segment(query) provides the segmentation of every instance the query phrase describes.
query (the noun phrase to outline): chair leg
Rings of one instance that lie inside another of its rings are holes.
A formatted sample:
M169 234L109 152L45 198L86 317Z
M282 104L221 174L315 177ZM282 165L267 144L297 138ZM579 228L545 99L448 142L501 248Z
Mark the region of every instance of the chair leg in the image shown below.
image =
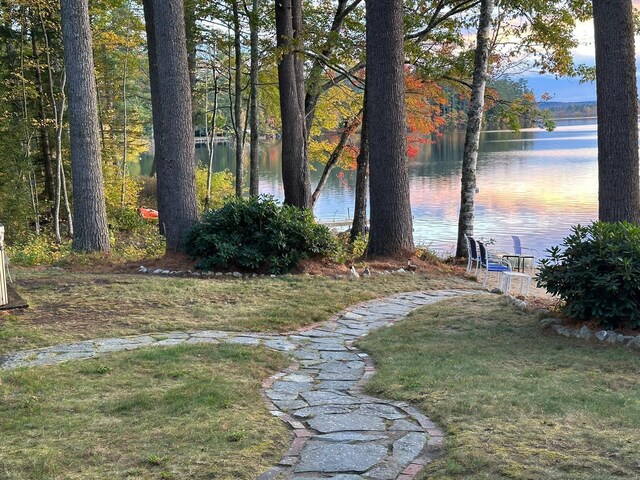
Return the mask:
M466 273L469 274L471 269L472 261L471 256L469 255L466 269Z

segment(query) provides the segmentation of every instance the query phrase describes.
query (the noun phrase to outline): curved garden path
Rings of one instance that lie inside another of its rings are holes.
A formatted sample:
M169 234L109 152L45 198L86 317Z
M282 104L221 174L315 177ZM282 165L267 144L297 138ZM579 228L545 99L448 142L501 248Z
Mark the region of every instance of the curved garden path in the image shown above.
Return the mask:
M198 343L230 343L262 346L291 354L296 359L290 367L263 382L263 394L271 413L289 424L293 430L292 445L278 464L259 476L258 480L284 479L301 480L339 479L410 480L439 453L444 433L430 420L408 404L370 397L362 393L362 386L375 372L369 357L353 346L354 341L375 329L390 325L404 318L415 308L459 295L478 294L478 291L443 290L399 294L350 307L322 324L289 334L265 334L213 331L175 332L93 340L13 353L0 357L0 369L58 364L70 360L92 358L105 353L146 347Z

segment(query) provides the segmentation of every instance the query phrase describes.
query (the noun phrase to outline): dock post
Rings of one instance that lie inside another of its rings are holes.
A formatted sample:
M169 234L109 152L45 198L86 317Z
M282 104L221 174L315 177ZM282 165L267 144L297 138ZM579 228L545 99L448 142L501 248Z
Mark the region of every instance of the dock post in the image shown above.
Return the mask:
M4 226L0 223L0 306L3 306L9 303L8 296L6 281L6 268L5 263L4 240Z

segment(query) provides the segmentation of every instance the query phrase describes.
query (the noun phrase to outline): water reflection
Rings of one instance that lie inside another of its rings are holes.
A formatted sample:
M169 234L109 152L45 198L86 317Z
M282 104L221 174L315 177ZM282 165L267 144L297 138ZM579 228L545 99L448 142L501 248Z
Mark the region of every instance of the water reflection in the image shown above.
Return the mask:
M540 129L524 129L520 132L490 131L482 133L478 164L478 193L476 199L475 236L496 240L496 249L507 250L511 248L511 234L520 235L524 245L542 251L560 242L572 225L597 220L597 143L595 119L560 121L553 133ZM446 132L432 144L423 144L415 158L410 159L409 172L416 243L429 245L441 251L453 251L455 244L460 191L460 175L464 132ZM328 181L315 209L316 217L331 220L343 219L353 213L355 173L335 170ZM261 191L283 199L281 172L281 147L276 144L262 146L260 158L260 179ZM217 172L226 169L234 171L234 157L229 145L217 145L214 167ZM312 172L312 182L315 187L322 170L319 165ZM201 160L207 159L206 149L198 149L198 155Z

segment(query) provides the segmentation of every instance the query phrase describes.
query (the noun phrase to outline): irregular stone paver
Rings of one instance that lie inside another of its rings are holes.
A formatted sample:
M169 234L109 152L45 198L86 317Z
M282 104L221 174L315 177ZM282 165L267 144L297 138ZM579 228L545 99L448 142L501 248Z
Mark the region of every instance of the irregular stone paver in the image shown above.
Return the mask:
M259 476L258 480L356 480L360 479L379 480L411 479L438 454L443 442L443 432L416 409L405 403L381 400L364 395L360 387L374 374L373 365L367 355L353 347L353 342L375 329L390 325L404 318L415 308L454 296L482 292L456 291L432 291L401 294L364 303L348 309L322 325L292 334L260 334L212 331L174 332L85 341L10 354L0 357L0 369L6 369L57 364L65 361L92 358L105 353L155 346L170 346L186 343L231 343L251 346L258 345L290 354L296 361L292 366L264 381L263 392L270 412L293 427L294 438L290 449L278 464Z

